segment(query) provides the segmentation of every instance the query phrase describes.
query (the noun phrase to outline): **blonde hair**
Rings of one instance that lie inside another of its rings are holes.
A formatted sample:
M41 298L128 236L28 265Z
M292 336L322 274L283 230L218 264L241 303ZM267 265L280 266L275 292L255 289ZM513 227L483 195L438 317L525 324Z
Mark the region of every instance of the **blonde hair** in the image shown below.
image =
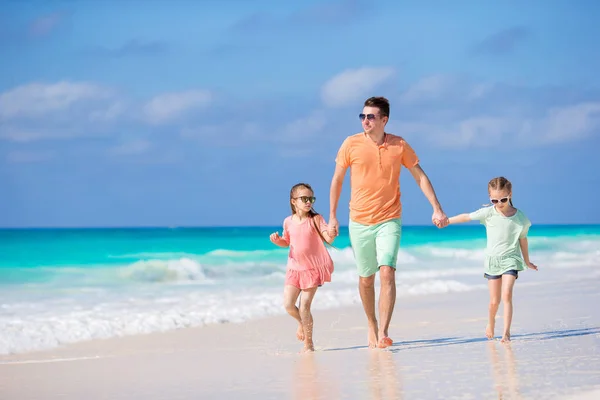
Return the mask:
M496 177L490 180L488 184L488 192L491 190L507 190L510 194L511 192L511 196L509 199L509 204L514 207L512 201L512 184L509 180L502 176L498 177Z

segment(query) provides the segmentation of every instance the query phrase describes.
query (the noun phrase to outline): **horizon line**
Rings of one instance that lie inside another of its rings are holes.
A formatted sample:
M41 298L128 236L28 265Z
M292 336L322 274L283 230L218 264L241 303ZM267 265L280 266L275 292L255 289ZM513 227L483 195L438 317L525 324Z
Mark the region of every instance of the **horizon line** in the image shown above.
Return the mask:
M0 230L58 230L79 229L83 230L102 229L204 229L227 228L240 228L244 229L261 228L268 228L281 227L277 224L275 225L189 225L172 226L162 225L137 225L91 226L0 226ZM596 223L545 223L535 224L535 226L546 226L599 226L600 222ZM402 227L436 227L432 224L403 224ZM476 226L467 224L458 224L453 226ZM340 225L340 228L348 228L348 225Z

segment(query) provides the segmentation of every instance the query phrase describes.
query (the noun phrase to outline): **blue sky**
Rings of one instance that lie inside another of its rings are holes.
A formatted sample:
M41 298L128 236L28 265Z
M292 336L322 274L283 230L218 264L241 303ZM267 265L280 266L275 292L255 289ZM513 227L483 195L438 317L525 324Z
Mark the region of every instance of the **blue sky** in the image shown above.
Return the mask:
M589 1L482 2L478 1L309 1L297 2L225 0L193 1L3 1L0 9L0 227L59 226L156 226L279 225L288 212L289 187L301 180L313 184L318 200L315 208L328 217L328 195L335 154L344 137L362 130L357 116L366 97L382 94L391 100L391 119L387 131L403 136L417 152L448 215L471 211L487 201L486 183L494 176L504 175L514 183L514 201L535 223L600 223L598 208L600 124L600 52L596 51L600 30L600 3ZM431 208L406 169L401 176L404 224L430 224ZM347 178L339 208L340 221L346 224L349 182Z

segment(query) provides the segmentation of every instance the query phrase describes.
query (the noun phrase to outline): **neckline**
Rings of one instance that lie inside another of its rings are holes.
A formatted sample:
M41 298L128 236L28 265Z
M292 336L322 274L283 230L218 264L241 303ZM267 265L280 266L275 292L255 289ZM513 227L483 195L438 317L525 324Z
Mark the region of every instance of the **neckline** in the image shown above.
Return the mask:
M306 217L304 220L300 221L296 221L293 217L293 216L294 215L290 216L290 221L295 224L298 225L302 225L306 223L307 221L311 219L310 217Z
M495 214L496 213L503 218L512 218L516 216L518 213L519 211L520 210L514 207L512 208L515 208L515 213L513 215L507 216L502 213L501 212L497 210L495 206L492 206L494 210Z
M375 146L379 148L384 147L387 145L389 134L386 132L384 132L383 140L382 144L378 144L370 138L368 134L364 131L363 132L363 136L364 138Z

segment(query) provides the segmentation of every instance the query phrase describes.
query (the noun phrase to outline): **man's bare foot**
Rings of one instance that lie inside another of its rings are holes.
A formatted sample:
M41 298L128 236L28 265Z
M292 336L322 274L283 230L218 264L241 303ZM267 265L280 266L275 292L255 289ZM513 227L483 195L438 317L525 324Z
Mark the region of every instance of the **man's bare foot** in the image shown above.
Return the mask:
M377 329L375 328L369 328L368 338L369 348L375 348L378 346L377 333Z
M296 336L299 341L304 341L304 330L302 325L300 324L297 330Z
M510 336L510 332L506 333L505 332L501 340L502 343L507 343L511 341Z
M390 338L386 336L384 337L383 337L379 340L378 345L379 348L385 348L390 346L393 344L393 340Z
M493 324L488 323L486 326L486 337L491 340L492 339L494 338L494 324L492 323Z

